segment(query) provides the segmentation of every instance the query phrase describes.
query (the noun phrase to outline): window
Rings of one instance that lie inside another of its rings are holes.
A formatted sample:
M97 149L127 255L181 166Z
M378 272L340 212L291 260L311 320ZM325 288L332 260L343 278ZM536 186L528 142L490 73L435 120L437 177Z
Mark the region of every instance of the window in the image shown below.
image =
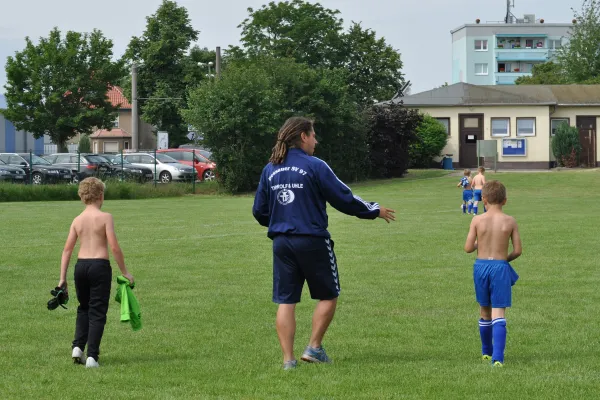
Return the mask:
M126 141L124 143L124 149L127 150L129 149L129 143L130 142Z
M113 122L113 128L119 128L119 113L117 112L115 120Z
M569 126L570 120L569 118L554 118L556 119L551 119L551 136L554 136L558 127L562 124L565 123Z
M533 42L535 42L531 39L526 39L526 48L532 48L533 46Z
M560 39L556 40L549 40L549 48L552 49L558 49L562 47L562 43Z
M183 154L184 153L175 151L173 152L168 152L168 156L169 156L177 160L183 160Z
M488 41L486 40L475 40L475 50L478 51L487 51L488 49Z
M445 126L447 135L450 135L450 118L436 118L436 120Z
M192 162L193 162L193 153L191 152L183 152L182 155L183 156L182 159L183 161Z
M463 123L463 128L478 128L479 126L479 118L464 118Z
M506 137L510 136L510 118L491 118L491 137Z
M517 136L535 136L535 132L536 118L517 118Z
M146 164L155 164L154 158L148 155L139 155L139 163Z
M486 63L478 63L476 64L475 65L475 74L478 75L488 75L488 64Z

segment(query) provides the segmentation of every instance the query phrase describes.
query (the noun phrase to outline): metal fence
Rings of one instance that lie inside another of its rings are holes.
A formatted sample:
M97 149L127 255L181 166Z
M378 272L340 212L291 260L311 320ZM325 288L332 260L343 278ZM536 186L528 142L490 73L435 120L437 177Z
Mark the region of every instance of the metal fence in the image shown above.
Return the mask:
M0 153L0 182L21 183L37 185L44 184L77 184L82 180L88 177L93 176L103 180L125 181L140 184L163 185L177 183L190 184L192 193L196 193L196 185L201 182L214 180L216 176L215 165L195 149L175 149L165 150L152 149L134 151L127 150L116 153L82 153L78 151L63 153L36 154L31 150L20 151L13 153Z

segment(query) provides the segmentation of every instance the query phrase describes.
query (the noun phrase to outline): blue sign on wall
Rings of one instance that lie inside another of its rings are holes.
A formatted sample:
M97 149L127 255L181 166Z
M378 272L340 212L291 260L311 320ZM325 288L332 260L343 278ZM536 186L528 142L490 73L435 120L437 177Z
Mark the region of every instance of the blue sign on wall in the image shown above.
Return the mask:
M502 156L526 156L526 139L522 138L523 139L502 139Z

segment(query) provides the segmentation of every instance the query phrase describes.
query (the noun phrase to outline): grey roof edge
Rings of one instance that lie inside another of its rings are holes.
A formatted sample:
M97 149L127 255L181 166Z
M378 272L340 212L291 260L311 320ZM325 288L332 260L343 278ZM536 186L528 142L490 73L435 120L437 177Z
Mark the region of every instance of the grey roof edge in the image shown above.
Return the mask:
M553 106L559 104L552 102L548 102L544 103L476 103L454 104L450 105L436 104L402 104L403 106L408 107L435 107L446 108L469 107L479 107L502 106L508 107L521 106ZM562 105L565 106L572 106L570 105ZM397 102L393 104L398 104Z
M504 27L508 26L531 27L545 26L553 27L571 27L574 25L571 23L546 23L542 24L538 23L534 24L517 24L495 23L482 23L478 24L475 23L471 24L463 24L456 28L451 30L450 33L453 34L458 31L468 27Z

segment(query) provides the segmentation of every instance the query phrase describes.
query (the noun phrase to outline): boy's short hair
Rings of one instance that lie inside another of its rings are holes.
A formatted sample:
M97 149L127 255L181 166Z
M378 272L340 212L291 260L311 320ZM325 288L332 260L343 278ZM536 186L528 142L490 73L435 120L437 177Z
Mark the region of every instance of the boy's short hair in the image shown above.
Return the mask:
M483 166L479 166L481 167L478 167L478 171L481 173L484 173L485 172L485 168Z
M78 195L85 204L91 204L101 199L103 195L105 189L105 185L100 179L93 177L88 177L80 182L78 191Z
M464 176L469 176L471 174L471 170L469 169L464 169L463 174L464 172Z
M496 180L492 180L485 183L482 190L482 197L485 197L489 205L502 204L506 199L506 189L504 185L500 182Z

